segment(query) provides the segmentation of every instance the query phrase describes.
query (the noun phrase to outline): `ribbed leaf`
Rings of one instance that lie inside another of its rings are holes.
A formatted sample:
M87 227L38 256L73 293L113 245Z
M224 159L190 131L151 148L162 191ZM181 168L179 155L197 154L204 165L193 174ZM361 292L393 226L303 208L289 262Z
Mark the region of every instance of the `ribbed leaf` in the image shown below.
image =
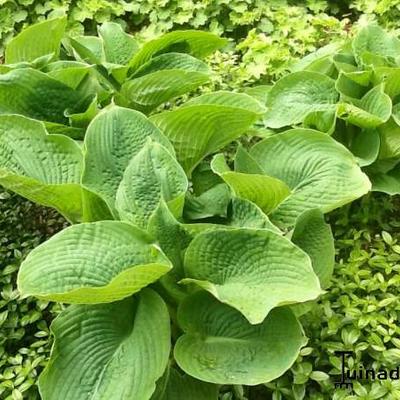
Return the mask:
M374 128L386 122L390 118L392 110L392 103L390 97L383 92L383 86L379 85L372 89L359 101L353 100L353 104L349 103L339 103L337 113L338 117L343 119L353 124L362 128Z
M184 31L175 31L165 34L159 38L146 43L133 58L130 63L131 70L134 71L152 58L161 54L172 52L187 53L199 58L205 57L226 44L226 40L218 37L208 32L189 30Z
M43 400L80 400L95 399L99 400L120 399L130 400L149 399L155 389L155 383L162 375L167 365L170 349L170 325L167 307L161 298L152 290L144 289L137 298L129 298L119 302L101 305L75 305L68 308L53 322L51 329L55 336L55 342L50 360L39 381L39 387Z
M49 240L33 250L22 264L18 278L18 286L21 293L51 300L70 303L100 303L116 301L128 296L155 281L171 269L170 262L158 249L144 232L129 224L115 221L102 221L97 222L74 225L57 234Z
M85 111L92 98L85 98L79 92L39 71L28 68L16 69L4 74L0 75L0 114L20 114L35 119L66 124L69 119L63 113L68 109L77 112L81 112Z
M104 22L98 29L99 37L102 38L105 57L106 61L110 63L124 65L130 61L139 48L138 44L132 36L124 32L120 24L112 22Z
M272 128L279 128L296 124L302 122L308 113L319 111L331 111L335 109L335 105L338 99L338 94L335 88L335 81L325 75L316 72L304 71L299 71L288 75L281 79L276 83L268 94L266 105L268 109L264 119L265 125Z
M178 317L179 323L185 334L179 338L175 346L174 355L179 366L188 374L203 381L221 384L241 384L254 385L270 381L282 375L294 362L301 348L306 342L300 325L290 310L284 308L273 310L261 325L252 325L236 310L219 302L206 292L199 292L191 296L187 297L178 310Z
M12 64L22 62L30 62L40 57L47 55L52 54L54 58L58 58L60 47L62 37L63 37L67 21L65 17L62 17L41 22L28 27L11 40L6 47L5 56L5 60L6 64Z
M140 227L146 228L150 216L156 209L161 200L167 202L174 216L180 217L182 213L185 194L188 188L188 182L184 171L175 159L167 149L158 143L149 140L144 146L132 159L125 171L117 192L116 199L116 208L122 220L127 220Z
M262 105L250 96L243 94L224 92L215 92L215 93L203 95L188 102L183 106L175 110L156 114L150 118L170 140L174 146L178 160L189 175L194 167L207 155L215 152L238 137L250 127L264 112Z
M82 167L82 151L74 141L67 137L59 135L48 135L42 123L20 116L15 115L9 116L0 114L0 184L5 187L31 200L43 205L53 207L71 221L77 221L81 219L82 213L80 178Z
M219 300L237 309L253 324L261 323L273 308L282 305L312 300L318 297L321 292L317 276L314 274L310 259L306 254L284 237L269 230L237 229L225 229L206 232L197 236L190 244L185 254L185 274L187 278L181 282L186 283L195 283L210 292Z
M124 173L130 161L142 148L149 137L159 142L169 149L171 149L169 142L155 126L141 113L133 110L114 106L109 106L94 118L88 128L85 138L85 166L82 181L83 185L104 198L111 209L114 208L115 197Z
M279 224L293 226L298 216L306 210L317 208L327 212L351 201L370 191L370 183L366 175L361 172L353 155L343 146L327 135L316 131L301 129L293 129L268 138L258 143L250 150L250 154L262 168L265 174L276 178L286 183L291 190L291 195L284 200L272 214L272 221Z
M122 96L122 100L135 107L140 106L143 110L147 112L161 104L173 98L181 95L195 89L209 80L209 75L202 72L180 70L176 68L171 70L163 70L154 72L126 82L122 86L120 94Z
M215 156L211 164L214 172L220 175L223 180L230 186L236 196L240 198L246 199L254 203L262 209L267 214L277 207L284 199L290 195L290 190L286 184L278 179L266 175L256 174L247 174L239 172L230 171L225 162L224 156L221 154Z
M335 257L334 241L330 225L325 223L323 215L320 210L315 209L306 211L297 219L295 228L291 240L295 244L308 254L311 259L314 271L318 277L323 288L328 285L333 272Z

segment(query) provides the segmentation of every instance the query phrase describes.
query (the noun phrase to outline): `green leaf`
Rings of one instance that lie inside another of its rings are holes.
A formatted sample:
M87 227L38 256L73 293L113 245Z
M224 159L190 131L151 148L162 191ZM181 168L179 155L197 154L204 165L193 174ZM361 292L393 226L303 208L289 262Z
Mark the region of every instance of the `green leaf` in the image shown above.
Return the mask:
M318 297L321 292L317 276L314 274L310 258L302 251L287 239L277 233L267 230L241 229L233 229L217 230L206 232L195 237L185 252L185 274L187 278L182 280L183 283L195 283L215 296L218 300L235 308L239 311L253 324L261 323L273 308L282 305L312 300Z
M267 215L255 204L246 199L233 198L230 211L228 209L229 225L233 227L237 227L259 229L267 229L279 234L281 234L279 228L272 224Z
M167 307L159 295L149 289L144 289L139 296L110 304L94 305L75 305L66 309L52 324L52 331L56 337L50 361L39 380L39 387L43 400L85 400L89 398L104 399L149 399L154 391L156 382L162 375L167 365L170 349L170 325Z
M28 68L11 70L10 72L0 75L0 114L19 114L35 119L65 124L68 124L68 119L64 114L66 110L71 110L75 112L84 112L92 99L91 98L82 96L79 92L39 71Z
M398 164L397 166L387 173L371 174L372 190L382 192L392 196L395 195L400 194L400 168Z
M83 162L81 149L74 141L67 137L60 135L48 135L42 123L17 115L0 115L0 184L5 187L31 200L43 205L53 207L71 221L80 221L82 214L82 206L80 180Z
M383 85L379 85L368 91L359 101L353 99L352 103L340 103L338 106L337 113L338 117L343 119L354 125L364 128L374 128L388 121L392 112L392 103L390 98L383 90Z
M129 224L115 221L103 221L74 225L55 235L49 240L33 250L22 264L18 278L18 286L21 293L55 301L70 303L100 303L116 301L134 293L158 279L171 269L170 262L144 232Z
M85 63L98 65L105 62L105 53L102 40L100 37L92 36L80 36L76 37L69 37L69 43L73 50L74 55L77 60Z
M152 400L217 400L219 391L218 386L200 381L193 378L188 375L179 373L175 368L169 368L166 380L167 378L166 386L159 393L155 393L151 399Z
M172 143L175 149L178 160L189 175L199 162L206 156L217 151L245 132L264 112L263 106L250 96L244 94L224 92L222 91L200 96L189 101L183 106L173 111L162 112L151 117L150 120L156 124Z
M380 144L379 159L383 160L386 159L398 159L400 156L400 126L391 118L388 122L378 127L380 138Z
M133 58L130 63L131 70L134 71L147 62L152 58L165 53L172 52L187 53L197 58L203 58L220 48L226 44L226 40L218 37L211 33L207 32L191 30L181 31L178 30L165 34L159 38L146 43L137 53Z
M116 201L115 205L121 219L128 221L142 228L146 228L150 216L154 212L161 200L165 200L175 217L181 217L183 209L184 199L185 194L188 188L188 183L185 172L167 149L158 143L149 140L137 154L131 160L124 173L116 195Z
M202 219L216 216L225 217L227 216L227 211L231 196L228 186L222 183L216 185L197 196L187 193L184 209L184 218L191 220Z
M355 56L359 58L366 53L370 53L372 55L384 57L391 57L396 58L400 53L400 40L393 35L389 34L379 26L374 24L371 24L361 29L352 42L352 46Z
M122 101L133 107L142 109L147 112L167 101L171 99L184 94L195 89L209 80L209 75L201 72L173 69L171 70L163 70L154 72L126 82L122 85L120 94Z
M113 64L126 65L131 60L133 56L138 50L139 46L136 40L130 35L124 32L120 24L112 22L104 22L98 29L99 36L102 39L106 61Z
M377 158L379 153L380 147L380 139L379 132L375 129L365 129L355 133L351 138L351 141L348 145L349 150L354 154L357 159L358 163L361 167L367 166L373 163Z
M208 382L222 384L238 384L255 385L270 381L282 375L294 362L301 348L306 342L300 325L290 310L284 308L273 310L265 320L260 325L250 325L244 317L234 309L221 303L205 292L198 292L184 300L178 310L178 321L185 334L178 339L173 353L179 366L188 374L198 379Z
M61 18L51 19L33 25L25 29L7 44L5 54L5 60L6 64L12 64L22 62L31 62L42 56L52 54L53 58L58 58L62 38L66 27L67 19L64 17Z
M264 118L265 126L273 128L279 128L296 124L302 122L309 113L319 111L331 111L335 109L335 105L338 99L338 94L335 88L335 81L325 75L316 72L304 71L299 71L288 75L278 81L269 92L266 105L268 109Z
M323 288L327 287L333 272L335 257L334 241L330 225L325 223L323 215L321 211L316 209L306 211L300 215L296 222L295 228L291 238L292 242L298 246L310 256L314 271L318 277Z
M88 127L84 142L85 154L85 166L81 184L104 198L110 208L114 210L115 197L125 170L131 160L142 148L149 137L162 144L167 148L171 149L169 142L155 126L142 114L136 111L111 105L98 114L92 121Z
M278 179L266 175L254 174L248 174L231 171L227 166L223 155L219 154L214 157L211 164L213 171L221 176L222 179L230 186L236 197L249 200L258 206L267 214L276 208L284 199L290 195L290 190L286 184Z
M262 168L265 174L279 179L287 184L292 194L285 199L271 215L273 222L288 226L293 226L298 216L306 210L318 207L322 212L327 212L343 205L367 193L370 189L370 183L366 175L362 173L353 155L343 146L327 135L319 132L305 129L293 129L265 139L257 144L250 150L250 154Z

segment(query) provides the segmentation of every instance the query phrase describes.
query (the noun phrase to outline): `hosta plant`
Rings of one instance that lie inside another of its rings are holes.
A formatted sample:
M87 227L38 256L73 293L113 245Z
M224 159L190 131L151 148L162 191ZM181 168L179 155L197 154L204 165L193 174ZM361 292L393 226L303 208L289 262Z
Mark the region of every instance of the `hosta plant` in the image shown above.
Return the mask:
M49 68L57 49L49 54L49 47L31 56L23 42L30 39L19 36L6 53L16 63L4 66L2 93L4 98L0 120L0 184L38 203L55 208L73 224L33 250L23 262L17 279L21 295L70 304L51 325L55 340L50 361L38 381L43 400L123 399L142 400L217 399L221 385L254 385L271 381L288 370L307 341L298 318L328 285L333 266L334 251L332 234L322 215L363 195L370 189L370 183L349 150L326 134L310 129L292 129L260 141L250 148L238 147L233 163L217 152L249 130L267 112L259 101L244 93L217 92L195 97L170 111L152 112L148 115L118 102L121 90L109 89L114 101L96 104L95 116L83 109L88 125L81 125L81 140L75 140L66 128L56 130L40 113L49 112L55 119L71 117L59 100L78 102L94 89L92 84L80 86L80 95L75 96L60 79L75 77L66 67L57 79L34 68ZM164 47L165 37L140 50L129 65L144 61L160 69L159 82L169 83L166 56L168 50L185 50L199 55L202 33L176 32L174 42ZM88 67L108 80L128 76L131 67L92 62ZM36 73L60 89L54 90L33 80L14 80L13 73ZM100 40L91 38L80 42L97 46ZM210 37L205 33L206 45L212 47ZM113 50L121 43L112 38Z
M292 72L278 81L271 87L258 88L257 93L266 95L265 105L268 109L264 119L265 127L278 131L283 128L292 127L312 128L324 132L345 145L356 157L360 166L367 172L373 184L373 189L391 194L400 193L400 89L399 81L400 73L400 39L388 33L376 25L369 25L361 29L351 41L344 43L333 43L304 58L293 68Z
M90 120L96 115L100 108L112 103L139 110L148 114L160 105L173 98L195 89L210 79L209 67L199 59L206 56L225 44L224 40L210 33L197 31L180 31L172 32L141 46L116 23L106 23L98 27L98 36L65 37L66 18L59 18L39 23L24 30L8 44L5 54L6 65L0 65L0 114L19 114L43 121L49 132L65 134L72 137L81 139Z

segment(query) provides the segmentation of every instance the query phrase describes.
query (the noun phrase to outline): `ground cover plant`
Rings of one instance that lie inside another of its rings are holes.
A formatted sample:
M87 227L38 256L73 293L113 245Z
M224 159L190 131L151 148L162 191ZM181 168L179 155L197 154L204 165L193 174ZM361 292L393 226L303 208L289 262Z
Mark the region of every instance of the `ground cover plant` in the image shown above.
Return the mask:
M264 118L265 127L275 129L291 126L316 129L327 133L350 149L373 183L373 190L394 194L400 193L399 163L400 159L399 144L400 133L398 76L399 68L400 39L373 24L362 28L354 38L344 43L331 44L307 56L293 67L292 72L281 79L271 88L265 86L267 112Z
M254 385L271 381L286 372L307 342L297 316L307 310L294 304L315 300L329 281L333 266L333 237L322 215L367 193L371 185L350 151L326 134L307 129L293 129L265 139L247 149L238 145L233 166L228 164L222 154L213 155L247 131L267 110L254 98L244 93L214 92L195 97L170 111L156 110L159 104L183 93L170 78L178 68L180 74L198 72L200 63L194 56L204 56L222 44L220 39L207 33L180 30L139 47L113 23L99 27L99 36L65 40L60 52L64 19L58 19L33 26L10 42L0 77L0 184L30 199L54 208L74 224L33 250L21 265L17 284L22 295L71 304L52 324L55 341L50 361L38 382L43 399L117 396L146 399L189 397L217 398L220 385ZM107 38L116 37L123 60L116 60ZM123 91L143 77L147 80L139 101L138 90ZM51 28L56 33L33 48L34 35L43 36ZM79 378L81 385L72 384Z

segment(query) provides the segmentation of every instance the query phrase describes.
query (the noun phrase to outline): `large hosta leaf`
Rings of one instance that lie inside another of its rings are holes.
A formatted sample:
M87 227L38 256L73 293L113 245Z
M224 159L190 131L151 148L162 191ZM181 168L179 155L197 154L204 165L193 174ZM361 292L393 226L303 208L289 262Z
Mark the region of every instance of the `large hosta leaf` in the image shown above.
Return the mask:
M82 94L57 80L39 71L28 68L14 69L7 73L0 75L0 114L19 114L36 119L64 124L68 123L68 119L64 114L67 109L71 112L84 112L91 101L91 98L85 98Z
M268 94L267 101L267 106L268 110L265 116L264 121L267 127L278 128L295 124L302 122L308 113L319 111L331 111L335 109L335 105L338 99L338 94L335 88L335 81L327 76L316 72L304 71L300 71L291 74L281 79L276 83Z
M205 292L199 292L185 299L178 311L178 317L179 323L185 334L179 338L175 346L174 355L178 364L186 373L204 381L221 384L241 384L254 385L270 381L282 375L294 362L301 348L306 342L300 325L290 310L286 309L277 309L272 311L262 324L256 325L250 325L244 317L234 309L221 303Z
M259 206L265 213L269 213L271 211L288 196L290 195L290 190L286 184L278 179L266 175L258 174L246 174L244 173L231 171L225 162L224 156L221 154L215 156L211 164L214 172L220 175L223 180L229 185L237 197L249 200Z
M397 57L400 53L400 40L393 35L389 34L377 25L373 25L371 24L361 29L352 42L352 47L355 55L359 58L366 54L369 54L384 57Z
M152 58L161 54L172 52L188 53L197 58L202 58L212 53L212 52L226 44L226 40L218 37L211 33L207 32L190 30L184 31L173 31L162 36L145 44L133 58L130 63L130 67L134 71Z
M62 37L63 37L67 21L65 17L40 22L27 28L22 32L11 40L6 47L5 56L5 60L7 64L12 64L22 62L30 62L40 57L47 55L53 55L54 58L58 57Z
M133 110L114 106L110 106L95 117L89 126L85 138L85 166L82 181L83 185L102 196L110 207L114 208L115 197L124 172L133 156L139 152L149 137L161 143L171 150L171 145L158 129L141 113Z
M33 250L22 264L18 278L19 290L25 295L33 295L55 301L71 303L98 303L115 301L128 296L155 281L171 269L170 262L145 233L132 225L126 223L114 221L102 221L100 222L86 223L72 226L59 233L46 242Z
M222 92L203 95L186 102L185 105L175 110L156 114L150 118L163 132L170 140L174 146L178 160L189 175L193 169L205 156L218 150L238 137L244 132L262 115L265 110L259 102L245 94Z
M314 271L318 277L322 287L327 287L333 272L335 255L334 241L331 229L329 224L325 223L322 212L317 209L306 211L298 218L291 240L309 255L311 259Z
M195 71L188 71L176 69L165 70L154 72L126 82L122 85L121 92L122 97L125 102L136 107L140 107L145 111L149 111L166 101L195 89L209 80L209 74Z
M383 92L383 86L379 85L372 89L363 96L361 100L354 99L351 103L340 103L338 106L337 115L341 118L353 124L362 128L374 128L386 122L390 118L392 110L392 103L390 97Z
M362 173L353 155L343 146L327 135L316 131L304 129L293 129L268 138L258 143L250 150L250 154L262 168L265 174L279 179L287 184L291 190L291 194L276 208L272 215L272 220L280 224L293 226L298 216L307 209L318 208L325 212L341 206L361 196L370 190L371 185L366 175Z
M120 24L112 22L104 22L98 29L99 36L102 38L105 58L109 63L124 65L129 62L137 51L139 47L135 39L130 35L124 32Z
M253 324L261 323L273 308L282 305L315 299L321 292L317 277L313 271L310 258L302 251L287 239L276 233L268 230L238 229L208 231L198 236L190 243L185 255L185 271L187 278L182 281L187 284L193 282L212 293L217 299L237 309Z
M188 188L188 182L185 173L182 168L168 150L160 144L149 140L145 146L134 156L125 171L116 195L116 208L120 216L123 220L127 220L140 227L146 228L148 220L157 207L161 200L166 201L171 210L176 217L180 217L182 213L185 194Z
M122 399L128 400L149 399L156 388L155 383L162 375L167 365L170 349L170 326L167 308L162 299L152 290L146 289L137 297L109 304L95 305L74 305L65 310L53 323L51 329L55 336L55 342L50 360L39 381L39 387L43 400L82 400L95 399L99 400Z
M81 149L72 139L59 135L48 135L42 123L18 115L0 115L0 184L5 187L37 203L55 208L67 218L72 221L80 221L82 212L82 206L80 180L83 162Z

